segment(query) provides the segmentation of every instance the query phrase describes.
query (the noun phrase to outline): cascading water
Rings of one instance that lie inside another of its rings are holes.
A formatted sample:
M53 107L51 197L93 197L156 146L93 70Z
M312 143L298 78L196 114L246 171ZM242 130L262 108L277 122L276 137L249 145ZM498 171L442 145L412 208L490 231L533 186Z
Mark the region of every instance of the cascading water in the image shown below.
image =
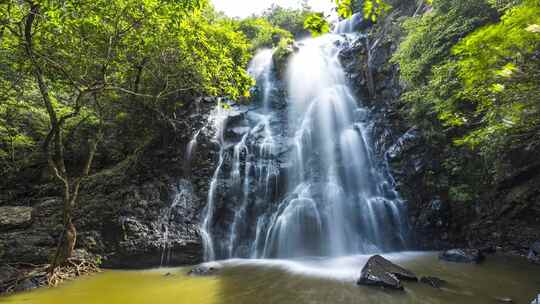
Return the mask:
M223 109L220 102L210 117L211 119L210 123L214 124L214 128L218 130L215 140L220 143L221 148L219 152L219 161L216 169L211 181L208 193L207 204L203 212L203 220L200 231L203 244L204 256L204 260L215 260L215 255L212 234L212 220L214 215L216 191L217 188L218 178L221 172L224 160L224 147L223 131L227 116L226 117L225 109ZM190 143L194 141L198 135L197 133ZM189 143L188 148L189 150Z
M284 258L310 256L340 256L352 254L394 251L405 249L407 225L402 219L404 206L393 186L392 179L387 173L383 162L375 158L372 150L369 111L360 106L350 90L345 73L339 61L339 52L355 35L331 35L302 41L289 63L286 82L287 98L276 93L277 88L284 87L273 75L272 50L259 51L248 70L258 83L256 97L250 107L236 107L219 126L221 151L218 166L211 182L207 206L201 231L205 246L205 258L209 260L237 257L264 258ZM285 99L288 104L279 103Z
M354 13L350 18L343 20L336 24L334 31L334 33L339 34L352 33L356 31L362 24L365 20L363 16L363 13Z

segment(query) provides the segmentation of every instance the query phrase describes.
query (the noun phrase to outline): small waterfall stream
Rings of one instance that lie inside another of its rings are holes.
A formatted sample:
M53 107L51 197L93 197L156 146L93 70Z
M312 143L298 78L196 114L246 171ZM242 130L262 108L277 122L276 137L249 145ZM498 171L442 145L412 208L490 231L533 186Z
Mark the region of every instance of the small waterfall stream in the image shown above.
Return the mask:
M214 116L214 125L219 131L216 139L221 147L217 167L211 182L201 230L206 260L240 257L249 258L285 258L311 256L335 257L353 254L396 251L406 248L407 226L404 216L404 207L382 160L377 159L372 151L370 114L352 94L344 71L339 61L339 51L357 36L330 34L318 38L301 41L298 52L293 55L288 65L285 83L274 76L272 50L261 50L254 57L248 71L257 81L253 102L247 106L235 106L228 110L218 107ZM280 89L286 91L285 96L279 94Z

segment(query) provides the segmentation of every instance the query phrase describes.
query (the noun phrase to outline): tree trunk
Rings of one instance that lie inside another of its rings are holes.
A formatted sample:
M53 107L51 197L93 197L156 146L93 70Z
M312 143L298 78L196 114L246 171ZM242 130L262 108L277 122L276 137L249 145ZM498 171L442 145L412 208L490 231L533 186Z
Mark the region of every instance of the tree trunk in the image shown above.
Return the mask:
M64 223L64 230L61 237L58 242L58 246L56 250L55 256L51 262L51 266L50 270L51 272L58 267L64 265L67 261L73 254L74 249L76 244L77 232L75 227L72 221L71 215L69 215L67 222Z
M70 179L67 175L64 181L64 202L63 211L64 231L59 241L56 253L51 265L51 272L57 267L65 264L72 255L76 244L77 231L73 222L73 210L75 209L79 194L80 186L84 177L88 176L97 148L100 137L101 131L99 129L97 138L89 141L88 154L80 177Z
M77 88L75 111L58 119L54 104L50 96L49 89L45 81L44 74L42 69L34 54L32 35L33 26L36 16L40 16L40 9L39 4L35 3L31 0L27 0L31 7L26 19L24 30L24 44L25 50L32 64L33 72L35 79L42 97L43 102L49 116L51 129L44 142L43 149L49 164L55 175L64 184L64 190L63 197L64 201L63 210L63 222L64 228L62 235L58 241L58 246L54 257L51 263L50 273L52 272L59 266L63 265L72 255L76 244L77 232L73 222L73 211L75 208L82 179L88 175L90 170L97 147L98 142L101 136L101 128L96 132L97 137L89 142L87 158L81 173L78 177L71 177L66 170L64 155L64 144L62 138L62 128L66 120L77 115L80 109L78 102L82 97L82 93Z

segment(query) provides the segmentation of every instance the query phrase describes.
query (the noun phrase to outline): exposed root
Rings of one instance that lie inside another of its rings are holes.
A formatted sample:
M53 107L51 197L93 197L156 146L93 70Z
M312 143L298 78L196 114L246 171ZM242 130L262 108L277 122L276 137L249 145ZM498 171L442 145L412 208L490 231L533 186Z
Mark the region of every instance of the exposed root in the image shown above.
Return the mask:
M99 267L94 263L89 261L83 260L77 260L69 259L65 266L58 267L51 272L47 273L47 285L50 287L54 287L66 280L70 280L80 276L87 275L95 273L100 272Z
M101 271L95 262L87 260L74 258L70 258L64 266L58 267L51 271L49 264L39 265L29 264L25 263L9 264L2 266L10 275L6 278L0 278L0 294L6 294L41 287L55 287L67 280L71 280L81 276L97 273Z

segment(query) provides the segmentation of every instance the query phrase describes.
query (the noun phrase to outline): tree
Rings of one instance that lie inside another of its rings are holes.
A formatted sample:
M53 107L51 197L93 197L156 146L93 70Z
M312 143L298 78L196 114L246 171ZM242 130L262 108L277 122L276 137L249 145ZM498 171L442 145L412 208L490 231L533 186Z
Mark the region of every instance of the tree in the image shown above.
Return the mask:
M362 8L364 18L369 19L373 22L376 22L378 18L388 13L393 8L387 1L381 0L364 0ZM323 13L312 13L305 18L304 24L304 28L308 30L312 33L312 36L318 36L326 33L330 31L330 25ZM335 2L337 12L339 17L345 19L350 18L355 10L355 1L347 0L334 0Z
M250 41L252 45L252 51L261 48L271 48L277 46L282 39L290 39L294 36L289 32L272 24L266 19L259 17L252 17L243 20L238 23L238 30L244 33Z
M311 13L311 9L307 6L305 6L301 9L294 9L281 7L277 5L273 5L264 12L261 17L265 19L269 22L274 26L280 28L289 32L297 39L307 36L309 33L304 27L304 23L305 21Z
M469 35L453 47L452 52L458 59L456 66L459 76L463 82L463 93L473 104L475 111L471 113L458 112L454 115L447 115L459 124L466 124L470 122L477 122L475 129L456 143L468 144L475 148L483 143L486 148L499 141L496 137L503 137L502 142L507 142L511 135L518 133L522 137L534 138L538 135L540 123L540 70L539 52L540 48L540 31L535 29L540 25L540 2L533 0L526 0L521 4L506 11L500 22L486 26ZM455 120L458 115L462 120Z
M45 113L49 123L45 132L33 134L31 138L40 143L42 150L55 177L62 185L64 227L52 265L52 269L62 264L71 256L76 243L77 233L73 218L82 182L91 172L94 157L108 124L114 124L131 105L143 110L137 111L166 124L173 119L177 108L190 105L186 101L202 95L221 96L237 99L246 95L253 82L245 70L249 57L249 43L230 23L220 20L208 21L203 14L208 7L206 1L198 0L165 2L156 0L133 1L101 0L83 2L61 1L44 2L28 0L1 4L1 50L8 60L0 60L6 70L1 73L0 84L13 89L5 93L0 111L0 118L6 123L0 130L0 136L11 139L12 150L22 143L30 143L16 114L19 108L23 111L39 108L41 113ZM79 149L69 145L70 135L81 128L85 132L78 132ZM66 150L77 156L77 162L67 161ZM3 107L8 102L19 107ZM131 119L141 120L141 116Z
M304 28L310 31L313 37L314 36L318 36L329 32L330 30L330 26L328 22L322 13L313 13L305 20L304 24Z

